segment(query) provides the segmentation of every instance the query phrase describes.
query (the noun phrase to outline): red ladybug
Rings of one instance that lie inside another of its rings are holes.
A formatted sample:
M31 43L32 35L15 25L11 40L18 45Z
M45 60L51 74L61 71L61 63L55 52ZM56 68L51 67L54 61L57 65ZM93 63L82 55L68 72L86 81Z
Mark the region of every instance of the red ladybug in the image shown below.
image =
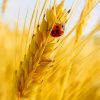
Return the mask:
M56 26L55 24L51 32L51 36L56 37L58 37L64 34L64 29L65 29L64 25L60 24L56 24Z

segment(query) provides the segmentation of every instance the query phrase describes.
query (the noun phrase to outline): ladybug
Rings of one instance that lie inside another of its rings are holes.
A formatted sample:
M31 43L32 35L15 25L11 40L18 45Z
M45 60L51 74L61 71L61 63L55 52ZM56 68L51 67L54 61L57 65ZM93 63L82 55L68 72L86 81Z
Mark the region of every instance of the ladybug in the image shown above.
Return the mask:
M58 37L64 34L65 26L61 24L55 24L51 32L51 36L56 37Z

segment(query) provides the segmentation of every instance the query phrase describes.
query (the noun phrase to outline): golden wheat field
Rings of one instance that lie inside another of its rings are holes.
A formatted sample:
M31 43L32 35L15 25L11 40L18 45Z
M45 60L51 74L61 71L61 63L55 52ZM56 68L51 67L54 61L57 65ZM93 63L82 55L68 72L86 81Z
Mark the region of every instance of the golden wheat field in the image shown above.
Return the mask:
M100 0L0 0L0 100L100 100Z

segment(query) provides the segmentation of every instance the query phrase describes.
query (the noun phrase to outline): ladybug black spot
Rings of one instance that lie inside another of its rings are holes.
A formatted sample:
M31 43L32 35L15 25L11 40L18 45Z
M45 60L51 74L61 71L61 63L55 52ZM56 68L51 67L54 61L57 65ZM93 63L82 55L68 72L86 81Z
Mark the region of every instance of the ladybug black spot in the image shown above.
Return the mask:
M56 30L56 33L59 33L59 30Z

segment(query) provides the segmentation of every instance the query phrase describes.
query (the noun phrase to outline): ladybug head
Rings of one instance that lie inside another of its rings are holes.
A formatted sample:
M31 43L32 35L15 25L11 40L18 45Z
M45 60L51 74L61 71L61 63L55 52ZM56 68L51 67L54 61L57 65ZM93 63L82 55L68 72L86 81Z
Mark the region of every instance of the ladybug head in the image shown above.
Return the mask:
M65 29L65 25L63 23L62 26L63 32Z

